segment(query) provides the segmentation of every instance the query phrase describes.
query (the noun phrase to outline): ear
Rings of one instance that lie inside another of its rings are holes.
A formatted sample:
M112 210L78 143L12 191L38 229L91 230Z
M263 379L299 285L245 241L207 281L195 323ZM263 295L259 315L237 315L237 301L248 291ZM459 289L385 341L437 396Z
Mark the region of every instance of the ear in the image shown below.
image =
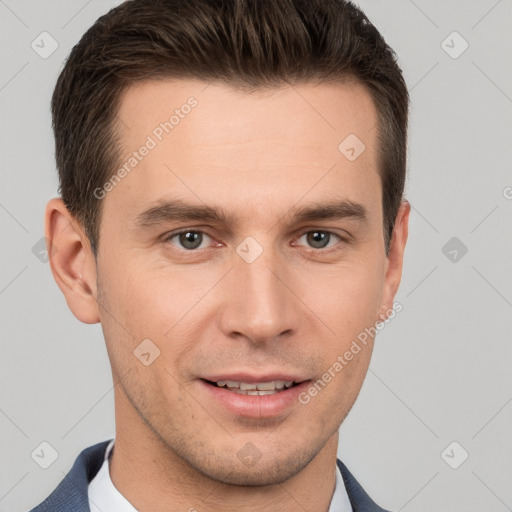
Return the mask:
M89 240L78 221L69 212L61 198L54 198L47 203L45 214L45 235L51 270L55 280L64 295L69 308L77 319L88 324L98 323L100 319L96 298L96 262L90 246Z
M381 300L380 313L380 321L384 321L388 317L389 313L393 308L393 301L398 289L401 280L403 264L404 253L408 235L408 228L409 216L411 208L410 204L407 200L403 200L397 213L389 250L386 263L386 269L383 292Z

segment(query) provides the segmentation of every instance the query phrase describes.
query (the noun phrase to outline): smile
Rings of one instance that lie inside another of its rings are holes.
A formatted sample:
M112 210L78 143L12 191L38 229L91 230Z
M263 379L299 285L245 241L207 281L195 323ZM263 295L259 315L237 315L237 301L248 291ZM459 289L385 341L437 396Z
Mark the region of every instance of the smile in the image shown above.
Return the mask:
M201 393L205 393L208 400L229 414L238 417L258 419L277 417L290 413L292 409L299 405L298 396L310 385L310 380L303 381L300 377L289 375L259 377L241 374L230 376L231 380L220 376L199 379Z
M229 391L240 394L249 395L260 395L258 396L270 395L282 392L282 391L290 388L294 385L294 381L275 381L255 383L250 383L226 380L225 381L220 381L210 383L220 388L225 388Z

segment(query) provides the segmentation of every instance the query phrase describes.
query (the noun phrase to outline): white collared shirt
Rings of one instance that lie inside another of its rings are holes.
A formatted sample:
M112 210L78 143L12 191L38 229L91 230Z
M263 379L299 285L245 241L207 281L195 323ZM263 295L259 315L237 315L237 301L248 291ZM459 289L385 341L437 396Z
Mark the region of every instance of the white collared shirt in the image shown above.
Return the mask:
M118 490L114 485L110 477L109 468L109 459L114 443L114 439L112 439L107 447L105 454L104 461L100 469L88 486L88 495L91 512L137 512L137 510ZM353 512L345 487L340 470L336 466L336 479L335 488L328 512Z

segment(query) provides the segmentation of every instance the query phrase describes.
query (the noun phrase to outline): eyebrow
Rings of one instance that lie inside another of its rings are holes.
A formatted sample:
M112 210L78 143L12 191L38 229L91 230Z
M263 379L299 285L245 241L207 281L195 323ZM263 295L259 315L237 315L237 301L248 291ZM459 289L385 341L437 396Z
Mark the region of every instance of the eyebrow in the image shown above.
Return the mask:
M174 221L206 221L227 224L235 220L234 216L229 214L221 207L189 204L181 200L161 200L155 205L139 214L135 220L135 224L141 227L148 227ZM318 202L297 208L292 207L284 217L288 217L291 222L299 222L343 219L348 218L366 222L368 215L367 209L362 204L345 199L334 202Z
M367 209L362 204L347 200L341 200L336 202L316 203L299 208L291 211L290 214L292 220L298 222L313 221L322 220L350 218L361 221L366 222L368 218Z

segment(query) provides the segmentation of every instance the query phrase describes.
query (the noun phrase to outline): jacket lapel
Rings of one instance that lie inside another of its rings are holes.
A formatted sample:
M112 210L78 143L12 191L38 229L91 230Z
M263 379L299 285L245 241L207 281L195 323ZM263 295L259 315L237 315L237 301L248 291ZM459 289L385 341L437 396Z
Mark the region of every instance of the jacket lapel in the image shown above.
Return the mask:
M71 469L50 496L39 505L34 508L29 512L62 512L72 510L76 512L90 512L88 496L88 485L97 473L103 463L105 451L111 440L107 440L87 448L81 452L75 461ZM368 495L343 463L338 459L337 464L340 469L349 498L354 512L389 512L377 505Z
M88 487L89 483L99 470L103 462L106 448L110 441L105 441L87 448L81 452L75 461L71 469L50 496L39 505L32 509L30 512L63 512L72 510L74 512L90 512L88 496Z
M354 512L389 512L377 505L369 496L344 464L338 458L337 464L340 469L349 498Z

